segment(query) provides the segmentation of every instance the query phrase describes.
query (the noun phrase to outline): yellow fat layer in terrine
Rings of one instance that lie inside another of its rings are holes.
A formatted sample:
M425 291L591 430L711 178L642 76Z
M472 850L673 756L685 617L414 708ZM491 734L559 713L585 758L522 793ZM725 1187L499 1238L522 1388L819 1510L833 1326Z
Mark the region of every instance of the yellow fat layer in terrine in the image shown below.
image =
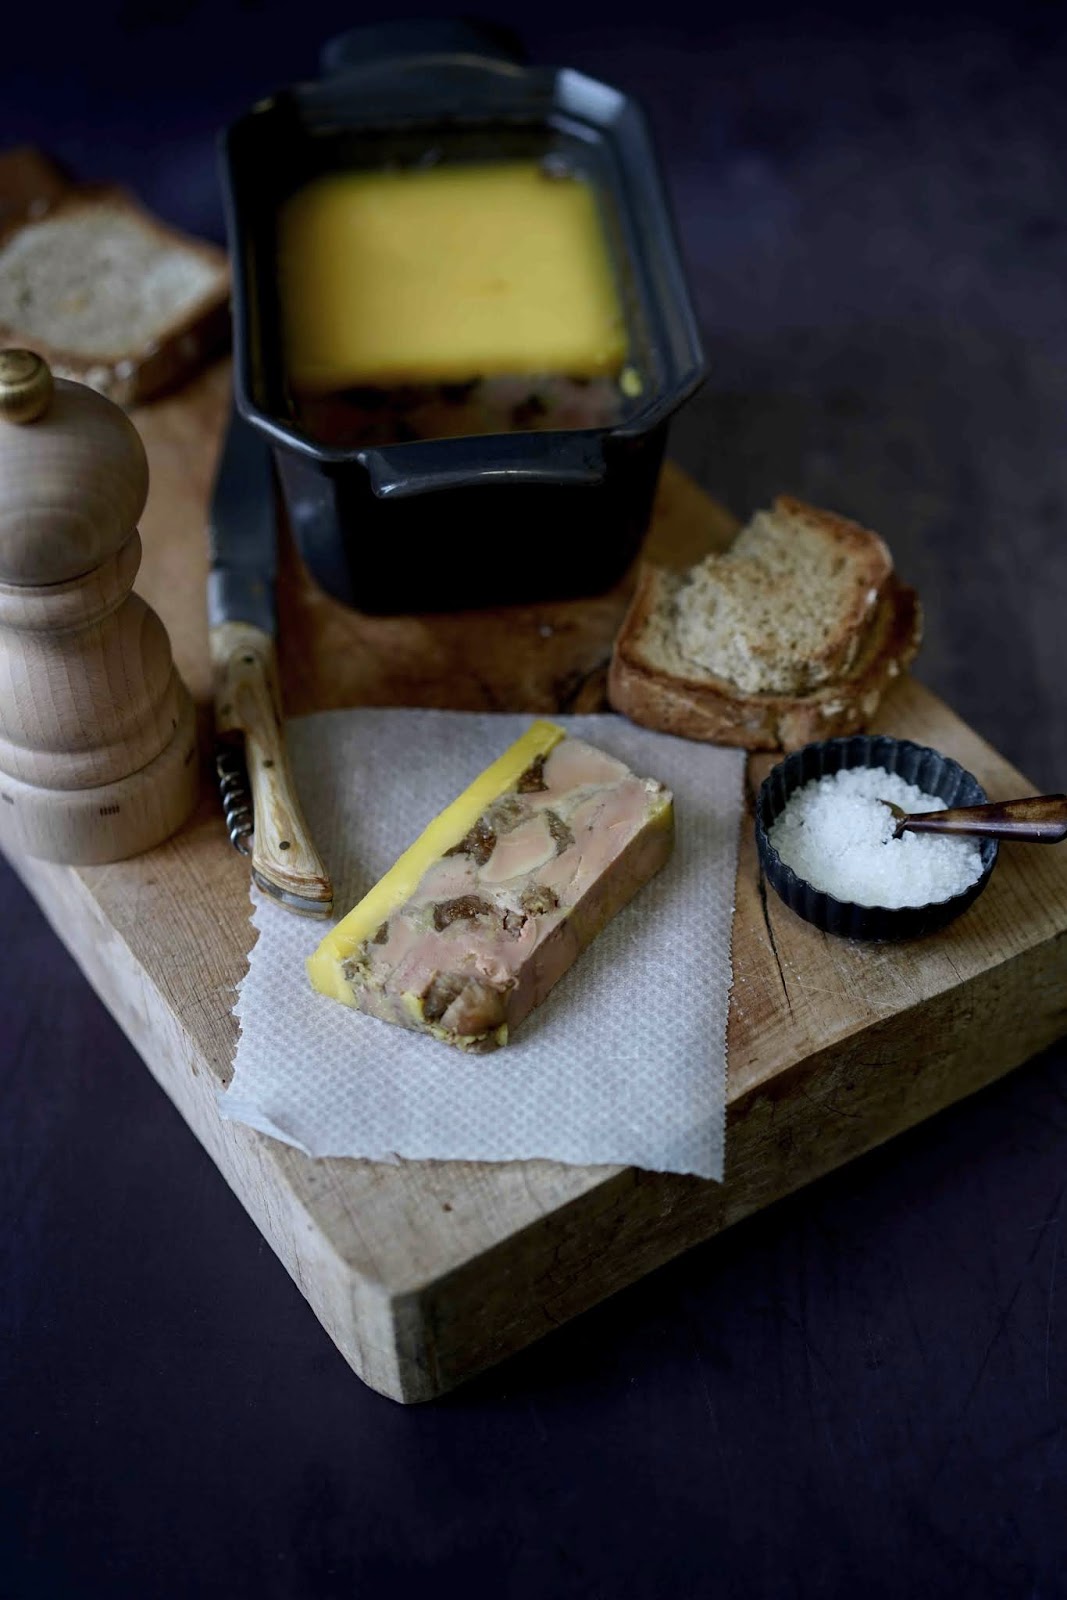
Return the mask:
M465 382L478 377L555 373L579 378L617 373L626 357L625 325L593 191L582 179L550 177L533 161L443 166L423 171L337 173L318 178L287 200L280 217L279 253L284 332L290 378L296 388L324 392L356 385L385 386L406 383Z
M312 986L321 993L351 1006L355 1002L342 966L393 912L410 898L430 866L463 839L485 810L497 799L514 788L525 771L540 756L547 755L566 735L557 724L538 720L437 817L360 902L325 936L306 964Z

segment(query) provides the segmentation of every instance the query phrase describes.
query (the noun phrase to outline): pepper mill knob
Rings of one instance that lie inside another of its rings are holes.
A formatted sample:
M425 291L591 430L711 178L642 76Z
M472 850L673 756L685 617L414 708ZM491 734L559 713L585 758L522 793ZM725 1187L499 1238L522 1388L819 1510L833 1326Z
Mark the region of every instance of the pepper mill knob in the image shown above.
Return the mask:
M54 385L50 368L40 356L28 350L13 348L0 351L0 418L7 421L22 423L33 421L46 410L52 397Z
M158 844L186 820L199 788L192 702L173 665L169 639L159 617L131 589L142 555L137 523L147 498L149 468L138 433L119 407L81 384L54 380L46 363L30 351L0 351L0 842L6 850L79 865L120 859Z

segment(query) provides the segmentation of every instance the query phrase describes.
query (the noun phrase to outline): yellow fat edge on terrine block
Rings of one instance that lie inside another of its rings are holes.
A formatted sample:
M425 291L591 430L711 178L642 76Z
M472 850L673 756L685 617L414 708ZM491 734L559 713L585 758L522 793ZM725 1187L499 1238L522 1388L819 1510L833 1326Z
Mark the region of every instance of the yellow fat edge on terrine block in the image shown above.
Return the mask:
M538 720L426 827L420 836L352 910L327 933L306 964L311 984L319 993L353 1007L356 1003L343 969L345 963L414 892L429 867L463 839L486 809L496 800L514 788L525 771L538 757L545 756L567 736L564 729L546 720Z

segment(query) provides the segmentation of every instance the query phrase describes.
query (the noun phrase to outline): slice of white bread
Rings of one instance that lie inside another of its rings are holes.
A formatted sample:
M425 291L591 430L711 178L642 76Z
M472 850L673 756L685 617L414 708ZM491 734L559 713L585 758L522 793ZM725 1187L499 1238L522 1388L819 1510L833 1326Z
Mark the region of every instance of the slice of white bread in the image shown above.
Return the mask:
M792 749L809 741L857 731L871 718L887 686L915 656L921 640L921 612L916 594L895 578L889 552L879 536L837 515L782 497L752 520L725 554L710 556L686 573L646 566L614 647L608 686L610 704L639 723L687 737L753 749Z
M83 381L123 405L133 405L180 382L225 344L228 331L229 272L225 251L188 238L159 222L120 189L70 185L36 153L17 152L0 164L0 195L4 194L5 171L13 174L4 205L0 202L0 345L29 347L45 358L56 375ZM37 194L26 182L27 170L41 176Z

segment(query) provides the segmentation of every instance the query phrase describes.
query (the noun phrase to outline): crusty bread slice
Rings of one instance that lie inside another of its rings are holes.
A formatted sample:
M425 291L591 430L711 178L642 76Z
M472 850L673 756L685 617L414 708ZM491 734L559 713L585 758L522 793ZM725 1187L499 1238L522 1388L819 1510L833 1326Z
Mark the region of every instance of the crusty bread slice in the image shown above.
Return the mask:
M125 406L140 402L184 379L226 342L228 323L229 272L225 252L166 228L120 189L66 185L54 175L37 196L21 192L18 205L0 206L0 344L26 346L46 358L56 375L81 380ZM50 173L47 162L38 164L43 179Z
M915 656L921 640L921 611L916 593L896 580L887 548L878 537L845 520L781 499L772 514L784 519L772 537L783 541L781 567L769 563L764 592L751 562L753 543L743 531L729 553L684 573L646 565L615 645L608 682L610 704L639 723L686 737L758 750L797 747L809 741L857 731L871 718L885 690ZM789 546L789 528L797 528L798 509L806 532L821 526L826 530L825 549L836 548L851 580L834 571L826 581L826 562L802 542ZM699 652L729 670L716 672L681 648L678 622L686 596L691 603L690 630ZM742 672L772 686L755 691L742 687L728 672L735 661ZM707 636L699 636L696 597L705 595ZM769 561L766 527L759 532L758 556ZM724 573L723 599L709 574ZM814 669L805 673L804 648L816 658ZM744 569L729 559L740 548ZM694 590L693 571L702 573L700 587ZM797 692L793 684L813 685Z
M725 554L710 555L688 572L674 599L670 646L679 659L670 668L681 673L694 666L731 682L744 692L803 694L845 673L857 655L863 634L893 570L891 555L879 536L844 518L781 496L770 509L758 512Z

